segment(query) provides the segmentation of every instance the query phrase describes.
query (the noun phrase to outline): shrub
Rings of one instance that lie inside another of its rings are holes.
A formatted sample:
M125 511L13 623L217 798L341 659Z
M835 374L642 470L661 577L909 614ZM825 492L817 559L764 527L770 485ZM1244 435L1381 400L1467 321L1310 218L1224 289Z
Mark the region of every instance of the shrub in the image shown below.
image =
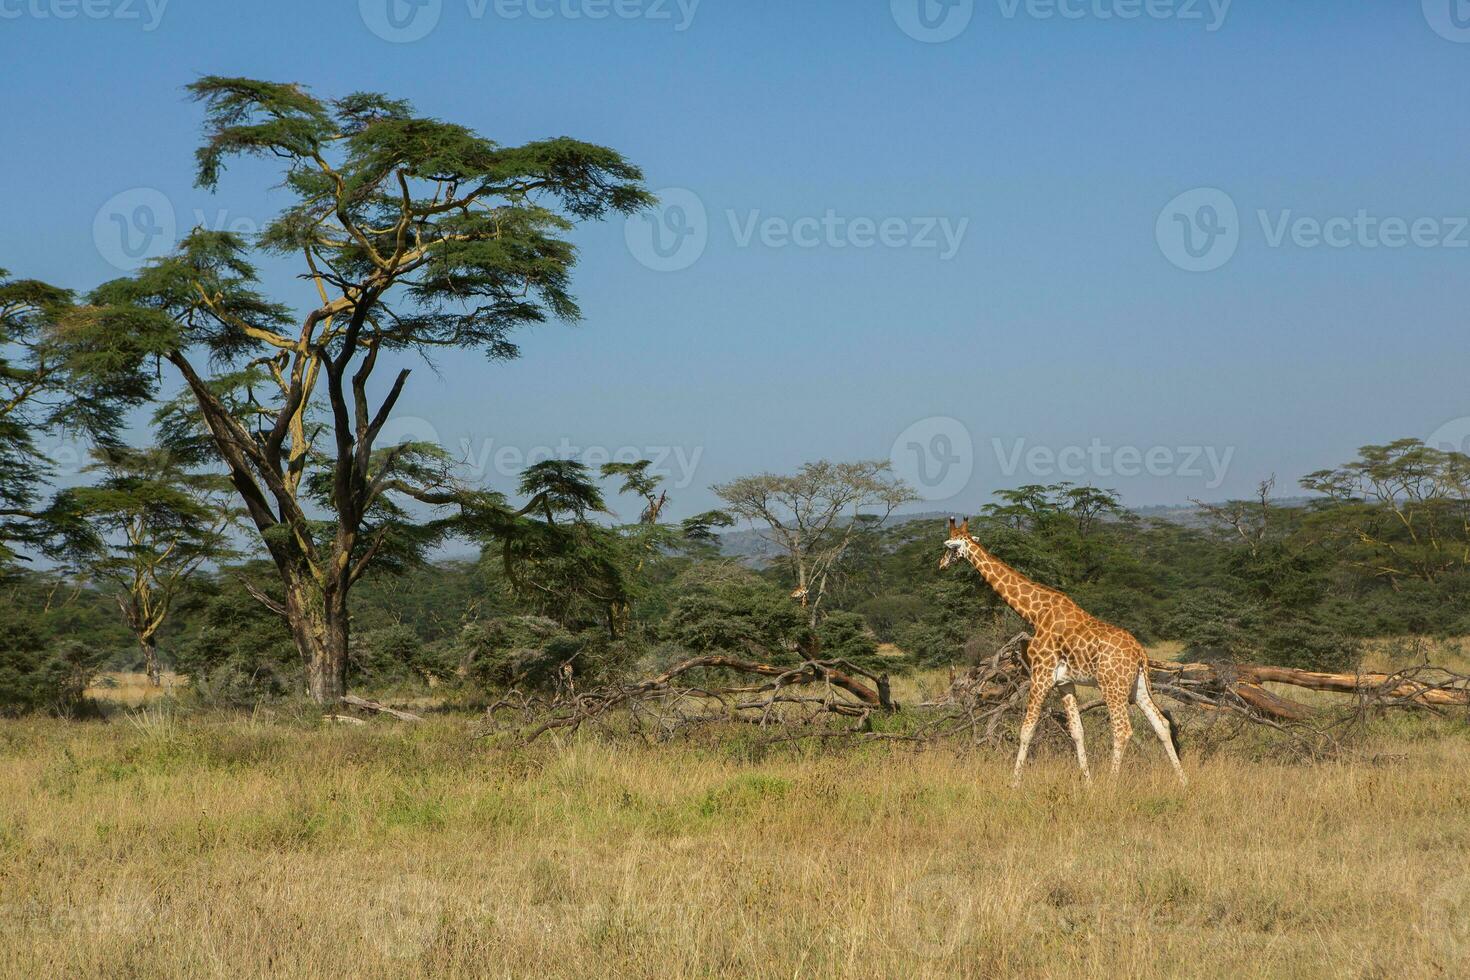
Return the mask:
M353 680L370 685L396 684L411 680L443 679L453 675L455 662L442 645L425 642L413 628L402 623L354 634L349 655L349 668L353 674Z
M823 659L841 658L865 668L872 669L883 666L877 655L878 642L863 617L853 612L832 612L819 625L816 632L820 643L819 656Z
M102 654L74 641L55 646L47 644L36 622L32 618L11 616L0 627L0 714L17 715L38 711L71 715L85 704L84 692L97 673Z
M225 706L249 705L302 691L304 685L300 657L283 620L241 589L227 589L205 599L199 627L178 646L175 657L177 669L190 679L190 696L206 704Z
M600 683L618 674L632 660L632 652L627 644L611 641L597 629L574 633L552 620L537 616L513 616L470 623L464 627L454 646L464 677L483 689L499 689L512 686L545 690L554 686L565 664L578 683Z

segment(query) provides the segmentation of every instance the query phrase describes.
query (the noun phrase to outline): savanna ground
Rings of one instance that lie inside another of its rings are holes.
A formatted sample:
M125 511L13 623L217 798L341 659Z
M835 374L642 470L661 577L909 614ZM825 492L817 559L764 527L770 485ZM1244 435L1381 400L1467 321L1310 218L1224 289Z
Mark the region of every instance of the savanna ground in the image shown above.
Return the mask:
M1470 969L1470 732L1466 718L1385 717L1335 760L1293 762L1256 731L1227 741L1196 718L1186 724L1188 790L1180 790L1144 729L1137 732L1122 780L1083 788L1064 741L1044 745L1019 791L1008 788L1009 758L996 752L869 743L829 747L765 746L750 729L664 746L605 741L590 733L524 746L473 737L475 718L440 713L419 726L378 719L364 726L324 725L303 712L189 713L160 704L144 710L117 708L109 721L28 720L0 722L0 971L9 976L265 975L520 976L1464 976ZM148 692L125 676L95 692L119 704L138 703ZM1100 719L1088 718L1094 757L1106 758Z

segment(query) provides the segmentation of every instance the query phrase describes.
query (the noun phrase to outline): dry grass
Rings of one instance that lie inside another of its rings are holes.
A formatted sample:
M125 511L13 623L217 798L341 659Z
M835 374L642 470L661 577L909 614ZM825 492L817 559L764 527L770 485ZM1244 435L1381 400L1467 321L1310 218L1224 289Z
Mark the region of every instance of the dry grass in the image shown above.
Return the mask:
M135 707L180 693L187 685L187 680L172 672L163 672L160 678L161 683L157 686L151 685L145 672L111 672L101 675L85 692L87 697L100 701L128 707Z
M287 717L175 717L156 707L130 722L0 722L0 972L7 976L81 975L710 976L1463 976L1470 967L1470 748L1464 721L1389 721L1353 759L1311 767L1252 760L1243 748L1187 757L1191 789L1177 789L1155 746L1138 737L1122 783L1083 789L1064 751L1043 752L1019 792L1008 789L1006 759L871 744L818 754L762 749L745 731L697 745L642 747L583 739L519 748L470 740L468 719L442 716L423 724L319 727Z

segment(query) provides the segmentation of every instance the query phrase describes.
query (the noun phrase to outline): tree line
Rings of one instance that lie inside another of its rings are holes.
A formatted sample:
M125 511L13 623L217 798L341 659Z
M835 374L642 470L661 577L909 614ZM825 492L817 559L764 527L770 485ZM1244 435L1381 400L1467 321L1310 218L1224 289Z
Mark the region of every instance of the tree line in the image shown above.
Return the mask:
M255 237L196 228L169 255L84 293L0 271L0 569L11 603L0 638L0 707L72 710L100 666L135 663L157 682L165 666L188 675L193 696L233 703L302 693L330 707L354 684L458 685L468 692L616 677L687 651L733 650L781 662L823 651L893 670L971 657L1005 621L999 602L966 577L933 574L939 527L892 519L914 496L882 463L813 461L793 474L755 474L714 488L724 507L677 523L666 518L668 497L646 460L591 468L559 458L527 467L513 497L465 482L442 446L379 438L411 387L412 363L446 351L477 351L490 360L515 359L519 327L580 316L571 288L574 225L650 206L641 171L614 150L563 136L509 147L376 92L321 99L299 85L207 75L188 87L205 112L196 183L212 190L237 157L272 162L292 201ZM1145 638L1175 639L1219 656L1316 666L1348 664L1362 636L1462 630L1470 545L1470 459L1404 439L1303 479L1310 504L1280 506L1268 481L1254 500L1202 505L1199 528L1137 518L1109 490L1064 484L999 491L973 523L999 556ZM85 436L92 449L86 485L55 491L41 436L61 429ZM719 555L717 532L742 519L764 530L780 557L758 569ZM317 302L298 311L268 294L257 270L263 256L293 264ZM435 565L427 558L451 538L478 546L478 561ZM128 421L151 409L152 438L137 446Z

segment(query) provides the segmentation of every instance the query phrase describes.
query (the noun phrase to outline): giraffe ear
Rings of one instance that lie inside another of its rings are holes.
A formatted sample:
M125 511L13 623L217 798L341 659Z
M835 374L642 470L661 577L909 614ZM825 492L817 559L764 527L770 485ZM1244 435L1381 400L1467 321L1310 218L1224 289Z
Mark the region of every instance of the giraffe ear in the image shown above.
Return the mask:
M955 535L957 528L956 521L952 515L948 520L948 530L951 537Z
M966 518L961 524L959 528L959 533L962 535L968 535L968 518Z

